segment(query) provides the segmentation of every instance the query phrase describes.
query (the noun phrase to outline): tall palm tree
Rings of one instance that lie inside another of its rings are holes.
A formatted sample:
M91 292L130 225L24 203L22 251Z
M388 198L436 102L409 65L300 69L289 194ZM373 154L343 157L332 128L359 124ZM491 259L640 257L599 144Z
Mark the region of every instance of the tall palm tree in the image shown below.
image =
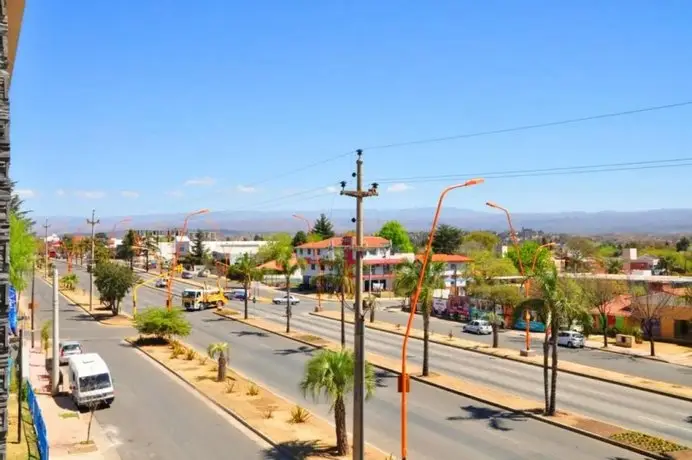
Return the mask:
M305 374L300 386L305 396L310 395L317 400L323 394L332 405L330 409L334 412L338 456L343 456L349 454L349 445L346 424L346 414L345 397L353 390L354 384L355 359L352 351L344 349L336 351L324 349L306 363ZM371 364L366 362L364 378L365 382L366 398L370 398L374 393L376 382L374 370Z
M330 268L330 272L326 277L327 284L332 288L338 289L341 306L341 316L340 320L341 326L341 347L345 348L345 314L346 296L352 294L354 289L353 268L348 262L342 252L337 252L333 258L328 263Z
M263 270L257 267L255 259L245 252L242 257L235 262L235 264L229 267L228 274L228 278L241 282L245 291L244 300L244 319L248 319L248 304L249 290L252 282L261 280L263 278L264 274Z
M423 366L422 372L423 376L429 376L429 337L430 319L435 289L440 289L445 287L444 275L445 269L445 264L440 262L429 262L426 267L420 294L418 300L422 307L424 333ZM419 260L403 262L397 266L394 287L396 292L411 299L414 294L419 277L422 264ZM417 308L417 306L411 304L411 308Z
M212 359L217 359L217 382L224 382L226 378L226 370L228 358L228 344L223 342L218 342L210 344L207 348L207 352L208 356Z
M279 273L285 277L286 285L286 333L290 333L291 307L290 284L292 276L305 265L301 259L295 259L292 252L285 251L277 257L276 262L279 269Z

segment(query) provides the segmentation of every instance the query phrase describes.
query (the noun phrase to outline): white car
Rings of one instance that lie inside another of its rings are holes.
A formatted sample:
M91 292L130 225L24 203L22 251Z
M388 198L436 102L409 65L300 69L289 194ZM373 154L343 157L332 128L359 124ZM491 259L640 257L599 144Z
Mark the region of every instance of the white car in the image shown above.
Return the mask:
M80 342L75 341L62 341L59 345L59 355L60 353L59 361L60 365L64 365L68 363L69 357L77 355L82 354L82 350Z
M584 348L584 336L580 333L576 331L559 331L557 336L557 340L558 346L565 346L569 348Z
M273 298L273 304L280 305L284 304L283 305L287 304L287 300L289 300L289 296L283 295L285 296L281 296ZM299 299L291 295L290 298L290 303L291 305L295 305L299 303Z
M166 288L167 286L167 279L163 278L159 278L155 283L155 287L160 288Z
M488 321L484 320L473 320L467 324L462 327L464 332L474 333L479 335L488 334L492 334L492 327Z

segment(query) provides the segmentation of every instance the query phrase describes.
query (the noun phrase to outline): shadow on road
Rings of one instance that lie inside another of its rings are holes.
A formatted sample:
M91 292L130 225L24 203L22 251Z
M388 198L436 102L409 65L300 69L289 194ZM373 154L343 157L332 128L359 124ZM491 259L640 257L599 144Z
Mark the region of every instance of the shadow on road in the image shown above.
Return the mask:
M277 350L273 353L276 355L280 355L285 356L297 354L305 354L309 355L315 350L313 347L305 346L299 346L301 347L285 349Z
M332 457L336 455L335 447L322 445L317 441L288 441L290 442L281 443L276 446L264 451L264 458L268 460L286 460L290 458L300 459L318 457Z
M269 337L269 334L265 332L261 331L237 331L233 332L233 334L239 337L247 337L245 336L259 337L264 338Z
M375 376L376 386L379 388L385 388L389 386L387 380L393 379L397 379L397 374L385 370L375 369Z
M213 322L230 321L232 320L222 317L219 316L215 318L206 318L202 319L202 322L208 322L206 323Z
M692 416L688 416L686 419L686 422L692 424Z
M467 406L461 406L460 409L468 415L464 415L447 417L447 420L453 421L486 420L490 428L502 431L510 431L513 429L508 427L506 422L526 421L526 417L520 414L493 408L469 405Z

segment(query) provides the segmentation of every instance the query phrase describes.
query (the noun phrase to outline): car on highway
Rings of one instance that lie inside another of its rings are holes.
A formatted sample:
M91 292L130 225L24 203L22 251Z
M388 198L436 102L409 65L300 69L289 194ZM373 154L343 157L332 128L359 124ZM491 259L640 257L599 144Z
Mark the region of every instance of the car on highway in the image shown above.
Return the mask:
M245 300L247 293L244 289L232 289L230 290L226 290L224 294L227 299L232 300Z
M159 278L155 283L155 287L159 288L163 288L167 287L167 282L168 282L167 278Z
M81 344L77 341L61 341L59 345L59 361L60 365L64 365L68 363L69 357L77 355L82 354L82 349Z
M463 331L465 332L474 333L479 335L488 334L492 334L492 328L489 322L485 320L473 320L463 326Z
M300 300L292 295L290 295L290 299L289 300L289 296L285 295L284 296L280 296L273 298L272 303L278 305L285 304L290 301L290 305L294 305L299 304Z
M584 348L585 345L584 336L580 333L576 331L559 331L557 335L557 342L558 346L565 346L569 348Z
M182 278L185 279L192 279L194 276L192 272L184 271L183 271L181 275Z

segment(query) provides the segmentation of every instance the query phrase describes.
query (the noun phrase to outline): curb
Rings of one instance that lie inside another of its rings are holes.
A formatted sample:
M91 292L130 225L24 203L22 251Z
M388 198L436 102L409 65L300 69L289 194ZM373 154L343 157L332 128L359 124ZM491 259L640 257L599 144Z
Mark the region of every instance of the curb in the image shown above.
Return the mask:
M212 403L217 407L235 419L252 432L274 448L283 455L294 460L300 460L289 452L283 447L261 431L253 426L237 414L231 409L227 408L210 397L196 387L176 371L172 369L164 363L155 358L146 351L127 338L124 340L134 348L140 351L153 361L180 380L187 386Z
M677 366L692 368L692 364L684 364L678 363L665 359L655 356L653 357L649 355L630 353L623 352L615 349L593 346L585 345L585 348L626 356L631 356L637 359L643 359L661 363L665 363Z
M659 460L671 460L672 457L666 454L651 452L645 450L638 447L627 444L578 428L549 419L548 417L521 410L474 395L436 383L415 375L408 375L412 380L455 394L515 413L582 435L627 450ZM277 332L264 327L251 324L240 318L233 318L222 313L214 311L217 315L246 325L252 327L281 336L312 347L318 349L328 348L328 345L317 345L308 341L299 339L284 333ZM375 367L400 375L401 371L384 365L371 363ZM632 431L622 427L609 423L607 424L620 428L624 431Z
M567 369L558 368L559 371L568 374L575 375L590 379L634 389L676 399L688 402L692 402L692 397L687 396L647 387L595 375ZM484 348L476 348L456 346L452 344L439 341L433 339L429 342L460 350L467 351L525 364L537 367L542 368L542 364L523 360L518 357L491 353L486 352ZM366 328L376 331L396 335L403 337L405 333L395 332L373 327L366 324ZM309 314L316 317L338 322L339 319L321 315L315 312L309 312ZM409 337L416 340L423 340L417 337L411 336ZM353 321L346 320L347 323L353 324ZM629 376L628 377L642 378L643 377Z

